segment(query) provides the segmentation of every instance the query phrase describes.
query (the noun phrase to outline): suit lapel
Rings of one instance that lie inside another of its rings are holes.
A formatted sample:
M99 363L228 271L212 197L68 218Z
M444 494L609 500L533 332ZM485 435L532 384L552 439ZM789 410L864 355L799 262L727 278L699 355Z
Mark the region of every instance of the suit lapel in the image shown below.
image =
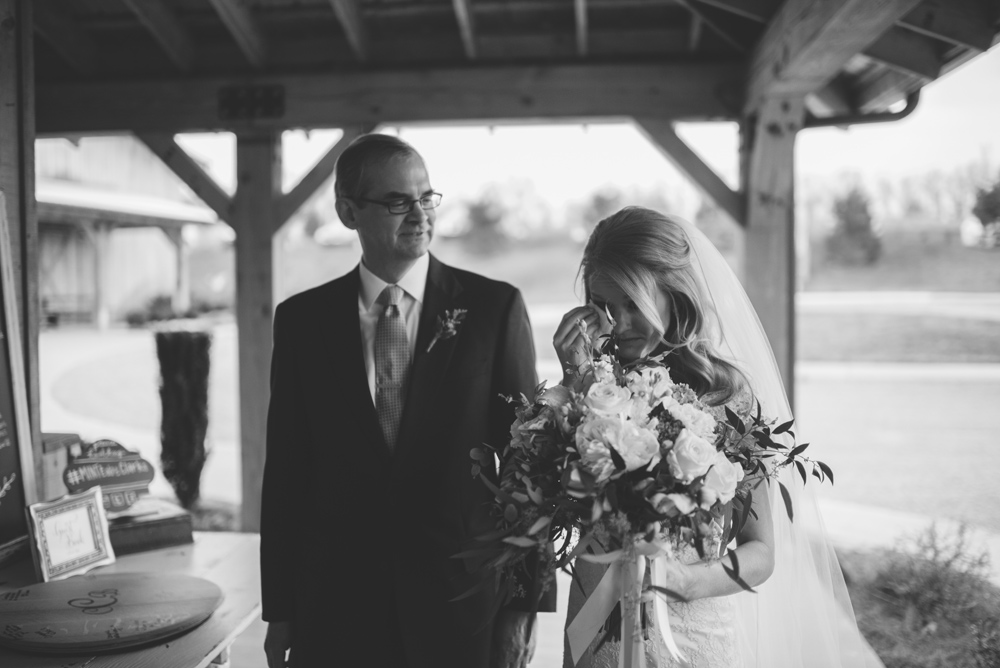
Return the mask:
M437 328L438 318L448 310L455 308L456 298L462 290L451 269L431 256L413 361L409 380L406 400L394 460L400 461L416 440L424 420L429 414L435 398L449 366L457 337L439 340L428 350Z
M358 306L360 279L359 271L357 267L337 284L329 306L320 313L321 340L330 344L332 366L328 378L341 380L345 385L344 398L352 404L351 414L357 416L360 424L360 441L372 444L380 458L386 463L391 462L391 454L385 442L371 396L365 364Z

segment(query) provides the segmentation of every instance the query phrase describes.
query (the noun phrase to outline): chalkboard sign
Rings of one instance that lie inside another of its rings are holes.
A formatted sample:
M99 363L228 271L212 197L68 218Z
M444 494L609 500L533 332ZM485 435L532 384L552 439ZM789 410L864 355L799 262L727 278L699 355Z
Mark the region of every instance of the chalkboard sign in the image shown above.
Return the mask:
M86 446L78 457L73 458L65 470L63 476L64 483L71 493L77 493L99 485L102 489L105 510L115 512L127 509L143 494L147 493L155 474L153 466L138 453L128 450L113 440L100 440Z
M20 552L28 550L28 525L25 510L28 504L36 502L35 479L28 416L27 399L15 281L5 196L0 191L0 278L2 282L0 313L0 566L17 557Z

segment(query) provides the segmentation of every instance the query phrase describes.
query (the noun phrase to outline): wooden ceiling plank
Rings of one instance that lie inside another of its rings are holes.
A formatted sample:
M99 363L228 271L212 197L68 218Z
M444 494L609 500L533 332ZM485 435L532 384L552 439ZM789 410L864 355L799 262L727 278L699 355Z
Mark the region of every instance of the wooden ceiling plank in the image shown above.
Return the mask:
M123 0L124 4L132 11L143 25L151 34L177 68L184 73L191 70L195 61L195 51L193 39L190 34L178 20L169 8L160 0Z
M852 57L872 44L918 4L921 0L831 0L821 3L810 0L786 0L772 20L751 55L746 101L747 111L758 106L764 98L773 95L805 95L824 87Z
M574 0L574 11L577 55L582 58L587 56L588 52L588 13L587 0Z
M366 29L356 0L329 0L337 18L343 29L349 44L357 59L361 62L366 62L369 57L369 42Z
M899 25L913 31L956 45L982 52L987 50L993 45L994 33L989 16L985 14L983 4L978 0L926 0L899 20Z
M813 115L821 117L852 115L857 111L851 102L852 92L840 78L836 78L824 87L807 96L805 101L808 109Z
M636 118L636 125L656 148L710 198L738 224L745 227L745 204L742 195L731 188L722 180L714 170L710 167L677 135L670 119Z
M892 70L887 70L857 91L857 106L860 112L870 113L883 110L891 104L902 101L908 93L920 87L922 81L906 74Z
M928 81L936 79L940 74L943 63L929 38L899 27L892 27L864 51L865 55L893 69L920 77Z
M232 198L217 183L176 141L171 133L137 133L137 137L207 205L214 211L219 218L228 224L233 225L232 206Z
M39 135L62 135L75 132L183 132L271 127L304 128L391 123L572 119L643 116L690 120L737 119L742 107L742 62L732 62L611 65L516 66L483 68L454 68L397 72L329 73L279 77L271 76L85 83L39 83L36 89L36 122ZM264 100L267 104L250 116L220 114L220 103L246 87L255 87L242 97Z
M63 9L56 7L50 2L36 2L34 8L34 29L64 61L73 69L86 76L95 75L97 68L97 47L92 38Z
M255 67L259 68L264 65L266 58L266 41L256 21L245 4L239 0L208 0L220 17L247 60Z
M293 189L283 195L277 203L277 212L273 230L276 234L280 229L311 196L333 175L337 160L350 143L359 136L374 131L376 126L353 126L343 128L343 135L299 182Z

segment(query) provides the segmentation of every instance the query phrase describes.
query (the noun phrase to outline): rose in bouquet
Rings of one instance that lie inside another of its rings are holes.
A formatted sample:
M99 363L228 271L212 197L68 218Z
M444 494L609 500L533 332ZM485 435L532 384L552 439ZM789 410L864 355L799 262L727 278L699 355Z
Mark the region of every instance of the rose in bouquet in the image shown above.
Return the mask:
M472 449L473 469L496 496L497 529L469 552L487 560L503 598L528 562L536 569L544 587L552 585L557 567L571 572L575 558L609 564L608 572L568 631L574 656L585 648L619 605L625 665L640 665L642 653L640 599L653 606L646 618L655 623L669 654L680 656L669 630L666 596L681 597L667 588L663 566L683 544L692 547L701 558L719 558L709 547L714 527L725 524L724 515L731 513L731 527L724 544L736 537L750 516L754 490L762 484L778 483L790 519L794 513L787 489L776 477L779 470L793 465L805 481L810 470L820 481L833 475L825 464L802 456L808 444L795 446L791 421L778 425L761 415L760 405L743 416L726 407L719 420L686 384L674 382L660 355L622 366L612 354L599 356L571 387L539 385L533 398L520 397L508 444L495 454L489 446ZM731 566L722 563L729 577L752 591L740 577L738 559L730 552ZM497 454L502 463L498 485L482 474L482 467L493 466Z

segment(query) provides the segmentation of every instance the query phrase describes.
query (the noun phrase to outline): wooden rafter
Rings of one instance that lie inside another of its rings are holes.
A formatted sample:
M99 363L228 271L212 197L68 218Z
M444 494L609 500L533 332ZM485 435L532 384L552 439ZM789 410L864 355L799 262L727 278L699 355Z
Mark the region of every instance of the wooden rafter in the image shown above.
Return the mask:
M740 62L699 64L514 66L479 69L463 68L425 70L418 77L408 72L333 73L248 79L181 79L174 81L154 81L38 84L36 91L36 121L39 135L133 130L137 132L182 132L277 127L321 127L428 121L474 120L491 122L504 119L589 118L644 116L691 120L736 118L742 105ZM219 116L220 94L233 87L257 85L277 89L282 101L279 114L241 118Z
M364 62L369 59L369 50L367 32L356 0L329 0L334 12L345 33L352 50L359 61Z
M574 0L574 12L576 43L577 55L582 58L587 56L588 52L588 13L587 0Z
M751 55L746 101L747 111L759 105L764 98L774 95L804 95L822 88L835 76L849 59L872 44L898 20L919 4L920 0L884 0L877 2L866 0L829 0L820 4L810 0L786 0L769 25Z
M712 6L741 17L762 23L767 23L769 19L774 13L780 3L775 0L699 0L701 4Z
M157 133L140 133L136 136L207 205L213 210L220 219L233 226L232 199L202 167L177 143L171 134Z
M894 102L898 102L905 98L907 94L920 87L921 81L898 71L887 70L859 90L856 95L856 102L858 110L866 113L882 110Z
M637 118L636 122L639 128L660 152L735 221L745 227L745 207L743 196L732 189L677 135L672 123L669 119Z
M817 116L841 116L855 113L856 111L851 101L852 93L845 82L841 78L836 78L824 87L807 96L805 101L808 111Z
M277 232L291 217L330 177L333 173L337 160L350 143L359 135L374 131L374 126L357 126L344 128L342 136L301 180L293 189L281 196L276 205L277 210L273 223L273 232Z
M865 55L887 66L907 74L914 75L928 81L936 79L940 74L943 63L932 42L926 37L900 27L892 27L864 51Z
M266 58L266 41L257 23L245 3L235 0L208 0L215 9L247 60L254 66L259 68L263 66Z
M79 73L90 76L97 71L97 47L92 39L63 8L57 7L49 0L42 2L37 2L34 7L34 29L64 61Z
M925 0L901 19L899 25L913 31L956 45L982 52L989 49L993 45L994 33L989 16L986 15L984 3L979 0Z
M178 69L184 72L188 71L192 68L195 58L194 42L189 32L180 23L169 8L160 0L123 0L124 4L135 14L138 19L151 34Z
M748 51L748 46L730 31L725 28L711 16L705 12L703 7L693 0L675 0L676 3L682 5L701 21L705 26L711 30L718 36L737 50L742 53Z
M703 22L699 16L692 14L689 32L688 46L688 50L693 52L697 50L702 34Z

